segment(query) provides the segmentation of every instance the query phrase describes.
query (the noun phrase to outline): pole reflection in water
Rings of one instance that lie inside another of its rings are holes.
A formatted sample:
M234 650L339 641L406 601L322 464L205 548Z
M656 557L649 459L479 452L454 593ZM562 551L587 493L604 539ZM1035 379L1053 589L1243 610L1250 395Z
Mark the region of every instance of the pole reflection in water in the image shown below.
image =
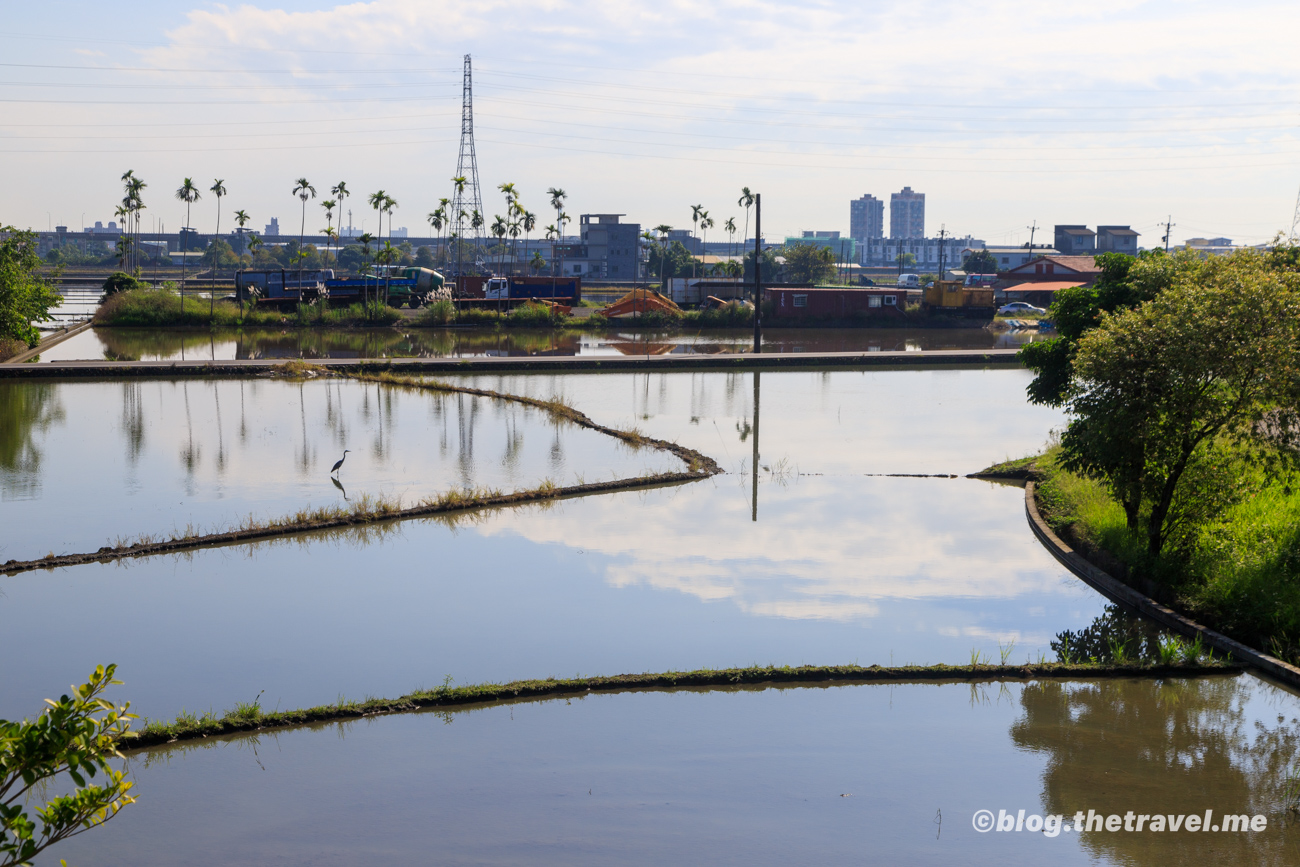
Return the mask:
M752 455L752 521L757 523L758 503L759 443L760 382L761 373L755 371L753 375L753 432Z

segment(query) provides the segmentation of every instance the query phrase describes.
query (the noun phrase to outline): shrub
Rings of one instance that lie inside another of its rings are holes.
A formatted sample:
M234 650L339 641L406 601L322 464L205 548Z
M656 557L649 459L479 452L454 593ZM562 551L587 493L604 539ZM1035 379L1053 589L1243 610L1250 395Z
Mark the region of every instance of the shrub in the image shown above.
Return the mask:
M456 319L457 323L462 324L479 324L498 323L502 317L497 311L478 307L461 309Z
M121 292L147 288L146 284L135 277L123 271L116 271L107 278L103 285L103 293L101 297L101 303L108 298Z
M561 321L563 317L553 313L552 309L546 305L529 302L510 310L504 320L506 325L517 327L548 327Z

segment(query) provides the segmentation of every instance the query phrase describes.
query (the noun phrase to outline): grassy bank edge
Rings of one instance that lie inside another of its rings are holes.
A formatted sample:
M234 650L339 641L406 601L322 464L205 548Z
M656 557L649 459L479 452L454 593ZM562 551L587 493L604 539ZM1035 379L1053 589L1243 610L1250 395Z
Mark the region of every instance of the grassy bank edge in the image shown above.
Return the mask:
M592 692L793 683L921 683L1045 679L1142 678L1164 678L1241 672L1241 666L1225 661L1204 660L1176 665L1027 663L1023 665L940 665L890 667L849 665L829 666L767 666L557 679L553 678L456 686L447 685L429 690L419 690L396 699L342 700L334 704L284 711L263 711L257 703L240 704L222 716L183 714L171 723L149 720L118 742L121 750L134 750L178 741L419 710L429 708L462 706L541 697L559 698Z

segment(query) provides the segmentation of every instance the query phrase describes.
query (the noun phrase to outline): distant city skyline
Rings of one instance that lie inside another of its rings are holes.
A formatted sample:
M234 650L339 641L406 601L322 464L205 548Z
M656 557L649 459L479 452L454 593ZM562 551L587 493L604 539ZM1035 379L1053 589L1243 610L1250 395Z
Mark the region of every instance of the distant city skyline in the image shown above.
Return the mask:
M776 238L824 227L851 233L843 200L904 189L925 190L927 223L998 244L1024 244L1031 224L1127 222L1149 240L1169 214L1187 236L1259 242L1289 228L1300 178L1288 101L1300 79L1300 20L1288 3L1243 1L1231 11L1207 3L1130 2L1095 8L888 0L867 6L835 0L813 9L781 0L757 8L737 0L702 6L619 8L582 0L533 7L494 1L451 9L411 0L389 0L333 5L303 0L189 6L146 0L120 7L52 0L11 9L1 39L8 63L0 146L8 171L0 221L38 228L107 224L120 197L118 177L129 168L147 180L145 224L180 228L185 208L172 195L186 176L205 190L215 177L227 181L222 223L244 208L258 227L277 217L287 227L301 220L292 182L305 175L320 190L347 180L354 225L376 221L361 199L381 187L400 202L393 222L417 235L440 198L450 196L459 129L460 57L474 55L479 166L488 216L505 209L493 192L501 182L515 182L526 208L547 216L547 187L566 189L570 214L624 212L644 226L690 227L690 205L702 204L719 223L746 215L736 203L742 186L763 194L765 235ZM196 230L215 227L215 204L205 195L191 211ZM1007 47L1005 63L971 63L973 45L981 56ZM317 197L308 207L309 229L325 226Z

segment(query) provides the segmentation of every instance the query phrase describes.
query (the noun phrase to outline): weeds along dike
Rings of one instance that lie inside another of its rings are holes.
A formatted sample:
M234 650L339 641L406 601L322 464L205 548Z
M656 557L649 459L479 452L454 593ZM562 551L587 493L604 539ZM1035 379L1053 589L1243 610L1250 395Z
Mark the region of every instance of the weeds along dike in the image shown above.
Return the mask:
M120 750L134 750L174 742L431 709L539 699L574 697L598 692L779 686L783 684L813 686L848 684L959 683L1112 678L1167 678L1240 673L1241 667L1228 662L1203 659L1175 664L1081 664L1043 663L1019 665L911 666L891 667L846 665L842 666L759 667L534 680L443 687L417 691L396 699L372 699L284 711L263 711L258 703L243 704L221 716L184 714L171 723L147 720L142 728L123 734L117 745Z
M349 508L325 507L258 522L250 518L234 529L203 534L195 533L164 540L143 538L133 543L102 547L91 553L53 555L26 561L10 560L0 565L0 575L179 552L214 546L242 543L309 532L473 510L518 505L691 482L722 473L722 469L712 458L686 446L599 424L580 411L556 399L544 400L398 375L389 372L355 373L327 370L300 363L289 363L275 368L274 375L287 378L329 376L442 393L455 393L518 403L545 411L555 418L612 437L638 448L649 448L670 453L688 465L684 472L651 474L605 482L562 486L546 481L533 489L503 493L498 490L453 490L403 509L399 501L365 497Z

